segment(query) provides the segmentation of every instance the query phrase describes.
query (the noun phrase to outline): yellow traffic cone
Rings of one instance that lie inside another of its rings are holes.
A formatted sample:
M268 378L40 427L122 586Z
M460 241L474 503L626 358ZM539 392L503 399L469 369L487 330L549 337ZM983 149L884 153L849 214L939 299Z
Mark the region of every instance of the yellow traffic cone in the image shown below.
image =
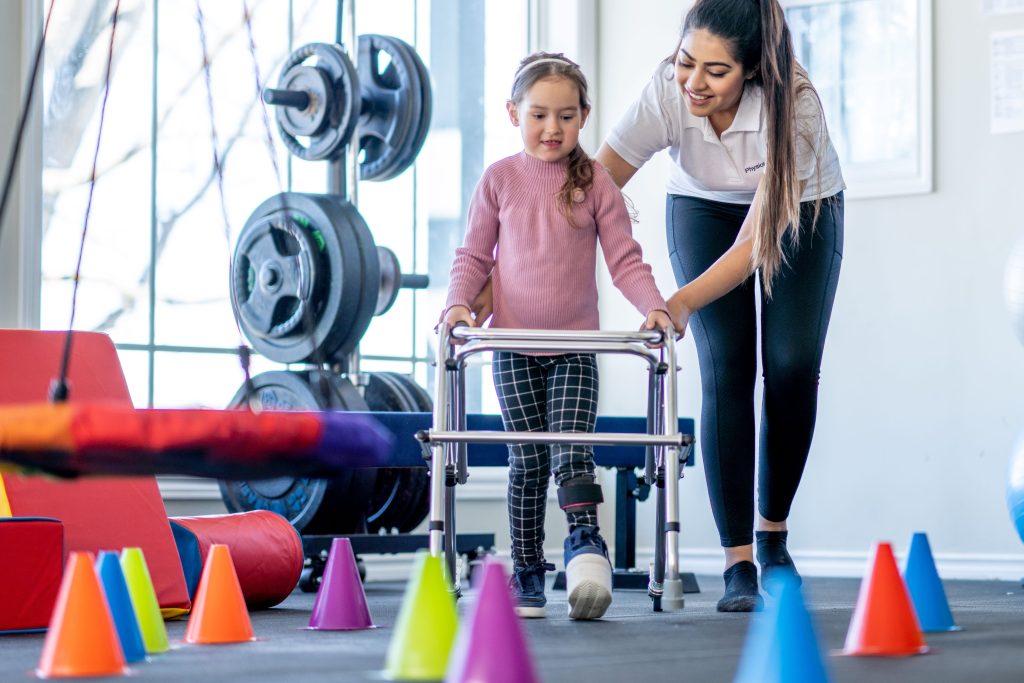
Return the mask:
M165 652L170 649L165 625L145 559L141 548L129 547L122 550L120 561L147 654L155 654Z
M458 624L455 602L442 573L442 559L423 552L417 556L412 575L407 587L386 656L385 675L394 680L439 680L444 678Z

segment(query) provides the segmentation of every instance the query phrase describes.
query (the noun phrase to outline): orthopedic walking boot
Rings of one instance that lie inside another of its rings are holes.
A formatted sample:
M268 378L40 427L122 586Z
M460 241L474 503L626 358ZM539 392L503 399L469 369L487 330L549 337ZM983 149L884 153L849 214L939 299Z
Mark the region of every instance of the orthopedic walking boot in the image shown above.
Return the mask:
M612 573L606 545L597 527L580 525L574 528L564 542L564 554L569 616L574 619L597 619L604 615L612 601Z

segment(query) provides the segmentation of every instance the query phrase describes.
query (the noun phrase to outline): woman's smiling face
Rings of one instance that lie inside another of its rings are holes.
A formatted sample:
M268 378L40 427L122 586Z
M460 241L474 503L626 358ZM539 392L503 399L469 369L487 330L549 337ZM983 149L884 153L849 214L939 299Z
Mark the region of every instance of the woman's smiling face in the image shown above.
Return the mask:
M686 34L682 39L675 63L676 80L690 113L699 117L710 117L715 128L719 133L731 124L739 105L745 84L754 75L744 71L742 66L733 56L728 42L704 29L697 29Z

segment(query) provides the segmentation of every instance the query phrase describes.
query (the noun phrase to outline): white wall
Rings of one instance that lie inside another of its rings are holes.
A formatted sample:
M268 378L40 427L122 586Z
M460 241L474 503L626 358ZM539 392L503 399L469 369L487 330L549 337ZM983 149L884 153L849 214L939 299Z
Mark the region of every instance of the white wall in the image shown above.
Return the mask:
M935 190L932 194L847 202L844 264L822 369L818 424L809 464L790 519L791 546L804 571L859 575L872 542L891 539L898 551L905 551L912 531L927 531L944 575L1019 577L1024 571L1024 553L1007 513L1004 497L1007 463L1014 441L1024 426L1024 351L1013 336L1003 302L1002 275L1007 253L1017 238L1024 238L1024 221L1020 207L1024 134L989 135L989 37L992 30L1024 29L1024 15L982 17L979 2L934 1L934 123ZM674 48L684 2L645 0L642 12L633 4L602 0L599 5L598 125L603 136L641 89L658 61ZM646 166L625 189L642 213L636 232L663 288L675 290L664 238L664 182L668 162L662 154ZM721 555L699 466L683 483L683 558L694 568L720 571ZM692 341L685 341L680 412L699 416L699 383ZM614 391L605 392L601 409L609 413L629 412L643 397L642 382L623 379ZM604 327L632 326L636 316L605 280ZM650 509L644 509L640 545L651 546Z

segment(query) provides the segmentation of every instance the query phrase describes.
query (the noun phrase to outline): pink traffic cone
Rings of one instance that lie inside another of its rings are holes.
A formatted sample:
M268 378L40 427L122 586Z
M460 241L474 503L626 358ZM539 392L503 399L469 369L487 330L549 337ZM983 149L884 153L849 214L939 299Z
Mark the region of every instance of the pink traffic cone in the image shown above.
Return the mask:
M326 630L357 630L375 628L368 608L355 557L349 539L338 537L333 540L320 586L313 607L309 625L309 629Z
M476 602L466 625L460 629L445 678L446 683L468 683L474 681L486 681L490 683L535 683L539 682L519 621L514 610L505 572L500 562L491 560L485 564Z

